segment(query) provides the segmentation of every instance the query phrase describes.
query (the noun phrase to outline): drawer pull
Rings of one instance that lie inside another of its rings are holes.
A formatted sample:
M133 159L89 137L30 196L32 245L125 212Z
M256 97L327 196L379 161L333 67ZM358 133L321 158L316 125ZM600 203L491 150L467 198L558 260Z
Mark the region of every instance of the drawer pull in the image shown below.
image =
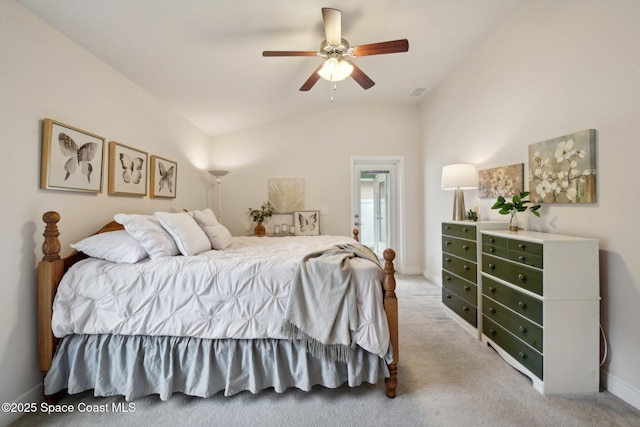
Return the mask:
M465 291L470 291L471 288L470 287L465 285L463 288Z
M526 328L522 326L521 327L520 325L519 330L522 334L526 334L527 332Z
M450 245L452 243L449 241L445 241L446 246L447 245Z
M451 226L447 226L449 225L445 226L446 231L447 230L450 230L451 228Z
M521 309L525 309L526 308L526 304L524 302L520 301L519 300L518 304Z
M450 294L446 294L448 295L445 295L446 300L447 299L451 299L451 295Z
M467 228L463 228L463 232L467 232L470 230Z
M496 289L495 288L490 286L489 288L489 292L494 293L496 292Z
M470 268L470 266L466 265L464 265L463 268L465 270L469 270Z
M489 253L490 251L491 253L495 252L495 251L494 247L490 247L489 249Z
M490 309L489 307L489 311L491 314L495 314L496 313L496 309L491 307Z
M495 265L494 265L490 263L488 265L489 269L493 270L495 269Z
M451 277L449 276L445 276L445 280L448 281L452 280L451 279Z
M526 353L525 353L521 351L519 353L520 360L521 359L523 360L526 359L527 357Z
M447 262L451 262L452 259L448 257L446 257L445 260Z
M490 237L492 238L489 238L489 242L492 243L495 241L494 238Z
M520 273L519 275L518 273L518 279L521 281L525 281L525 277L524 275Z
M519 258L518 256L519 261L524 262L525 260L525 258L524 257L520 255Z
M463 250L468 250L469 248L469 246L465 244L462 245Z
M469 311L469 307L465 306L461 307L463 308L463 311L467 312Z
M518 246L519 248L524 250L525 249L525 245L521 243L519 243Z
M489 330L490 335L495 336L497 334L496 330L495 330L491 328Z

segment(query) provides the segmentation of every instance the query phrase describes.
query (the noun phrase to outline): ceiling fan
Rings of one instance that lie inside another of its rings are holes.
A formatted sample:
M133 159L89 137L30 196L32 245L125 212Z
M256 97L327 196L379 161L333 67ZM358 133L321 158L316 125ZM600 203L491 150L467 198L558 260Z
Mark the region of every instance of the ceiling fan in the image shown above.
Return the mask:
M319 51L263 51L263 57L315 56L326 59L311 75L301 87L299 91L309 91L321 77L331 82L340 81L350 76L365 90L370 88L376 83L360 69L351 59L355 57L404 52L408 52L409 44L407 39L398 40L368 44L351 47L347 41L341 37L341 11L331 8L322 8L322 13L326 40L321 43Z

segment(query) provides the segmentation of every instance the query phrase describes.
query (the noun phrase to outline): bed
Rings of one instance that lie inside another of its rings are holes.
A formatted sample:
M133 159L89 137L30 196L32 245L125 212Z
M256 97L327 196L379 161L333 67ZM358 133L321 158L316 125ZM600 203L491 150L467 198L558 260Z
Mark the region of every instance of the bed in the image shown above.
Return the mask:
M391 249L384 250L384 263L379 267L364 258L349 257L350 279L357 304L357 328L353 328L349 349L338 356L319 356L297 330L297 337L285 336L281 326L283 311L289 315L293 290L288 286L296 266L309 255L324 256L326 246L352 248L359 238L355 229L353 238L331 236L295 237L234 237L228 249L207 251L198 255L149 259L129 264L108 262L77 251L65 258L61 257L58 224L61 215L50 210L43 215L45 225L42 261L38 265L38 362L44 377L44 393L48 401L55 402L61 394L93 390L96 396L123 395L127 401L156 393L164 401L176 392L194 396L207 397L220 392L231 395L244 391L256 393L269 387L280 393L292 387L308 391L317 384L334 389L345 383L354 387L366 382L373 383L384 377L387 397L396 397L398 352L398 322L393 259L396 253ZM95 234L122 232L126 227L112 220ZM237 301L251 293L250 305L240 306ZM327 307L334 305L329 297Z

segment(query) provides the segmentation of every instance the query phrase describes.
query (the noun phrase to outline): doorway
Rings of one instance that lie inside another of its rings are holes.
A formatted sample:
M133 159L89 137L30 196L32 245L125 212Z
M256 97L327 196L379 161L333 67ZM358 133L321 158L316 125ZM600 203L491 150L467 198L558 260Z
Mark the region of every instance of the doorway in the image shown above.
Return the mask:
M403 202L401 189L402 183L401 179L403 162L402 157L352 157L352 226L359 229L360 242L371 249L381 258L385 248L393 248L396 253L396 268L400 270L402 262L403 245L402 232L402 212Z

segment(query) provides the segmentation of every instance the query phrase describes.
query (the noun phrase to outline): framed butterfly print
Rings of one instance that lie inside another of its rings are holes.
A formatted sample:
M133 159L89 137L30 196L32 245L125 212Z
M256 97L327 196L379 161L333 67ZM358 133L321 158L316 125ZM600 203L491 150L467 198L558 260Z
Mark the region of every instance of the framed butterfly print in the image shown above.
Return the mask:
M148 153L139 150L114 141L109 142L109 172L108 193L111 195L123 195L146 196L147 192L147 173Z
M101 193L102 191L105 138L50 119L44 119L41 158L40 189Z
M294 235L320 235L320 215L319 211L297 211L293 213L294 217L293 219L294 225Z
M177 180L177 163L167 159L158 156L152 155L151 160L150 185L150 196L156 198L176 198Z

